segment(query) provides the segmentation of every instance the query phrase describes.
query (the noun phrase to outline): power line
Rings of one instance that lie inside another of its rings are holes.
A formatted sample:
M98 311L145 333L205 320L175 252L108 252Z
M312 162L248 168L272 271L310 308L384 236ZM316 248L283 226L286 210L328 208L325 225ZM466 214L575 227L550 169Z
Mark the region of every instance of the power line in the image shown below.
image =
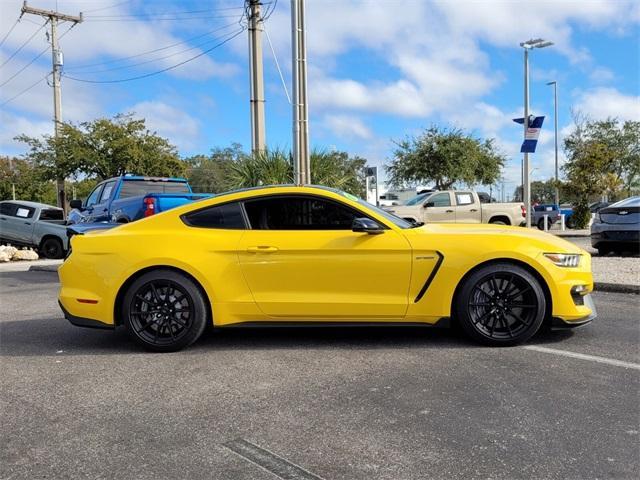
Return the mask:
M143 61L126 65L87 71L81 72L84 74L100 73L125 69L127 69L167 59L199 48L221 39L230 34L228 33L223 35L210 39L185 49L164 56L158 57ZM229 26L235 25L234 23Z
M83 11L83 14L88 13L110 9L124 4L129 3L130 0L126 0L110 5L106 6L88 10Z
M47 24L50 20L47 20L18 48L15 52L0 65L0 69L1 68L5 65L21 51Z
M0 46L2 45L15 28L18 24L20 21L20 17L17 18L15 22L9 30L2 39L1 41L0 39Z
M149 21L163 21L186 20L218 19L225 18L234 18L238 15L197 15L195 16L185 16L163 17L136 17L117 19L88 19L84 21L86 21L95 23L100 22L139 22L148 20Z
M138 18L143 17L154 17L159 16L180 15L186 14L207 13L211 13L221 11L240 10L244 7L222 7L224 8L207 9L184 11L177 11L162 13L123 14L103 15L97 15L85 16L86 19L111 18L121 18L134 17Z
M8 83L21 73L31 65L49 50L49 47L47 47L43 50L28 63L1 84L0 83L0 87L2 87ZM62 39L76 24L72 24L65 32L61 34L59 38Z
M33 88L45 80L49 76L49 72L48 74L41 78L31 85L19 93L15 95L1 104L0 103L0 107L2 107L19 97Z
M186 44L194 40L207 36L234 25L236 23L231 23L199 35L187 39L179 42L152 50L143 52L125 57L101 62L97 62L86 64L77 65L67 69L68 70L73 71L95 66L106 65L125 61L172 48L179 45Z
M222 41L208 49L190 58L169 67L153 72L133 77L114 80L94 80L84 79L63 75L66 78L79 82L99 84L120 83L146 78L175 69L204 55L225 44L244 32L244 28L234 33L232 36Z

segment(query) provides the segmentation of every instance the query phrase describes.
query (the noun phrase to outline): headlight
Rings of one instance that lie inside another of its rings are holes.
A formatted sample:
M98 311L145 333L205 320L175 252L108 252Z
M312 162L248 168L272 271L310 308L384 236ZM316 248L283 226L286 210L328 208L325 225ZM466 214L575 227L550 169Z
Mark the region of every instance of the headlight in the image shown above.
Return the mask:
M560 267L578 267L580 260L581 254L573 254L551 253L545 253L544 256L550 260L556 265Z

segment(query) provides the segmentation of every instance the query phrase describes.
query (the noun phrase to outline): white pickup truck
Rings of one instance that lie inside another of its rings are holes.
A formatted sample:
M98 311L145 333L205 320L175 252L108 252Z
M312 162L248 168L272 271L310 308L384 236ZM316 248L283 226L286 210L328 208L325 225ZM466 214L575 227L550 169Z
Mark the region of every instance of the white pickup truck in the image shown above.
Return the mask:
M525 209L523 203L481 203L477 193L473 191L465 191L451 190L424 193L409 200L404 205L385 208L399 217L415 222L434 223L488 223L520 226L525 220Z

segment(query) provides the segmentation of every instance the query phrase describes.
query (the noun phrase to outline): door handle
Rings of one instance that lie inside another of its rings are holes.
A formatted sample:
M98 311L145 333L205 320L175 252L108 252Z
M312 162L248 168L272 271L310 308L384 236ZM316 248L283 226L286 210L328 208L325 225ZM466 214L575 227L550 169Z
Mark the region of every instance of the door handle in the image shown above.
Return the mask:
M446 210L445 214L446 213L452 213L455 211L453 210Z
M479 210L475 209L470 209L470 212L476 212Z
M277 249L279 248L272 246L261 245L257 246L253 246L247 247L246 251L250 253L273 253L279 250Z
M25 225L31 225L31 223L29 222L24 222Z

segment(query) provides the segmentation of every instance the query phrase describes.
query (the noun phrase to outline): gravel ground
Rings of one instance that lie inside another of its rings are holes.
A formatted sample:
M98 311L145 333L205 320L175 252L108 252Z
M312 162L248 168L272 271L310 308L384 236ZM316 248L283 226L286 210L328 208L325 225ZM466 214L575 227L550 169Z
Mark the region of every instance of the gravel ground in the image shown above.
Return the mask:
M592 268L595 282L640 285L640 255L615 256L611 254L603 257L599 255L597 251L591 247L590 237L565 237L565 239L578 245L592 254Z

